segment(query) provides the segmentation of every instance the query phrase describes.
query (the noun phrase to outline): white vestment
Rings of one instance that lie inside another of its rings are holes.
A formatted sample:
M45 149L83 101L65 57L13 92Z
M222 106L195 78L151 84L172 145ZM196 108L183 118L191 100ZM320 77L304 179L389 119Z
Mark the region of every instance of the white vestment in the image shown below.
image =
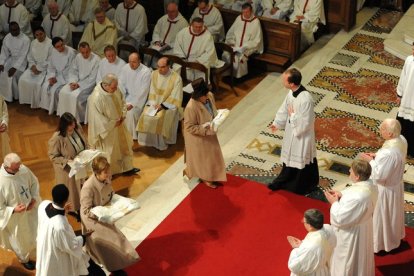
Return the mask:
M289 257L288 266L291 272L291 276L298 276L302 275L311 276L329 276L330 262L332 252L336 244L336 238L331 225L325 224L322 229L308 233L301 243L299 247L292 249Z
M29 52L27 56L28 64L28 69L26 69L19 79L18 88L19 86L19 104L30 104L32 108L38 108L40 103L41 95L41 88L45 78L47 72L48 60L50 55L53 48L50 40L47 36L44 41L40 42L36 39L31 42L30 48ZM36 75L31 70L32 66L35 66L40 73Z
M124 95L127 104L132 104L133 108L127 112L126 116L125 123L134 140L138 139L138 134L136 130L137 123L143 110L148 97L150 87L151 77L151 71L148 67L141 63L136 70L132 70L129 64L124 65L121 71L119 78L119 88Z
M42 0L17 0L17 2L18 2L25 6L25 7L29 13L30 19L31 20L39 15L40 10L41 8Z
M49 12L47 4L51 2L56 2L58 5L60 13L61 12L67 17L70 11L71 4L72 0L47 0L43 6L42 11L42 17L44 18Z
M250 3L252 7L253 13L259 16L262 14L262 10L261 1L263 0L252 0L251 3L247 0L234 0L234 1L229 8L233 10L241 12L242 10L242 5L246 3Z
M414 56L412 54L406 58L397 87L397 93L400 98L401 96L401 101L398 113L398 116L410 121L414 123L414 95L413 91L414 83Z
M248 57L254 53L263 53L263 38L262 31L259 19L254 16L249 19L244 19L242 15L239 15L236 19L231 27L228 31L226 37L226 44L235 45L233 46L236 51L235 59L233 63L234 70L236 78L240 78L248 73ZM225 62L230 62L230 55L224 55Z
M119 42L133 45L138 49L141 44L145 41L145 35L148 31L147 20L145 9L140 4L136 3L131 7L127 8L125 7L124 3L120 3L117 7L115 13L115 18L114 22L118 30ZM130 37L130 41L125 39L126 35Z
M159 42L165 44L169 46L167 50L162 51L163 54L172 54L177 33L188 26L187 20L180 14L179 14L174 20L169 19L168 15L164 15L158 20L153 32L151 45L152 44L153 46L155 42Z
M81 53L78 53L72 63L67 84L62 88L59 94L59 101L57 107L57 115L61 116L66 112L68 112L75 116L78 122L84 122L85 120L86 106L87 100L96 85L96 76L100 60L99 56L91 52L91 53L88 59L84 58ZM77 83L80 87L72 91L70 87L70 83Z
M65 210L52 203L50 200L45 200L39 205L38 212L37 249L36 272L36 276L84 275L88 275L89 257L82 249L83 245L83 240L82 236L76 236L65 215Z
M293 0L261 0L261 4L263 8L263 17L268 17L273 19L282 20L285 18L292 6ZM271 14L271 10L274 8L278 8L278 10L273 14Z
M21 165L19 170L15 175L9 174L4 168L2 164L0 171L0 247L14 251L20 262L25 263L29 261L29 257L36 247L37 217L37 206L40 201L39 190L39 184L37 179L28 167ZM18 213L13 213L15 207L19 204L23 204L28 206L32 199L36 200L36 204L31 210Z
M399 247L401 241L405 236L404 213L404 189L403 176L405 167L405 161L407 153L407 143L403 135L397 138L386 140L381 149L376 154L374 159L370 162L372 169L371 178L378 188L378 201L375 209L373 218L374 232L374 252L376 253L382 250L389 251Z
M199 17L203 19L205 25L213 37L215 42L219 42L223 41L225 37L224 26L221 14L219 10L212 4L210 4L208 9L206 12L200 11L201 10L197 7L194 11L190 19L190 23L195 17Z
M160 74L158 70L153 72L151 78L150 93L148 99L147 106L142 113L137 126L138 134L138 141L140 145L151 146L161 150L166 150L168 146L167 144L175 144L176 142L178 123L182 116L182 106L181 108L183 94L181 77L175 71L171 70L165 75ZM147 115L147 111L153 106L158 104L162 104L165 108L165 109L158 111L155 116L151 116Z
M97 0L73 0L71 5L70 10L68 17L71 24L71 30L74 32L82 32L88 23L95 19L94 12L97 7L99 7ZM79 24L76 26L73 24L75 23Z
M373 247L373 222L372 218L377 198L378 192L376 187L370 180L360 182L354 183L349 187L340 192L343 194L339 201L333 203L330 210L330 221L335 233L337 240L337 244L333 252L331 263L331 275L375 276L374 252Z
M62 38L66 45L71 46L72 44L72 32L70 28L70 23L68 19L65 14L61 13L58 14L58 15L54 17L49 14L45 15L45 17L44 17L41 25L44 29L47 36L51 39L55 38L53 37L58 37Z
M96 77L96 84L102 81L102 78L108 74L113 74L118 77L120 76L121 70L126 63L125 61L118 57L116 57L116 59L114 63L109 63L107 59L105 58L104 58L99 62L98 69Z
M40 104L41 108L48 110L50 115L54 113L56 110L59 99L59 93L61 89L65 84L69 83L69 73L71 68L72 62L76 55L76 51L72 48L66 45L63 53L59 52L53 48L50 56L47 70L47 74L44 82L42 86L42 92ZM53 77L58 81L51 87L48 80Z
M32 39L33 35L30 24L29 14L26 8L22 4L15 2L15 5L10 7L6 5L6 3L0 6L0 31L7 33L9 32L9 23L14 21L18 23L20 28L21 32L25 34Z
M10 143L10 139L6 128L6 131L2 132L0 132L0 157L2 161L6 155L11 152ZM5 101L3 97L0 95L0 124L5 124L8 128L9 119L7 106Z
M0 64L4 66L3 72L0 72L0 93L5 99L5 100L10 102L14 99L18 99L18 81L21 75L25 71L27 64L27 56L30 46L30 40L24 33L20 33L18 36L14 37L9 33L4 37L0 55ZM16 71L12 77L8 77L8 70L15 67Z

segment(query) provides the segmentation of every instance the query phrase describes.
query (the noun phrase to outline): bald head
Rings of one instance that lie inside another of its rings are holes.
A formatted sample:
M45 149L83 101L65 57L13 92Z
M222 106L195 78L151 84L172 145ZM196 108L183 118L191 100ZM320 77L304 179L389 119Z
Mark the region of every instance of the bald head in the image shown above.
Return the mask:
M59 7L57 3L53 1L52 1L48 3L48 7L49 13L53 16L57 16L59 11Z
M170 2L167 6L167 14L169 19L171 20L175 19L178 15L179 13L178 9L178 5L174 2Z
M135 70L139 67L140 63L140 58L138 54L139 53L132 53L129 55L128 62L129 64L131 69L134 70Z
M168 63L168 59L167 57L163 57L158 60L157 65L158 70L161 75L165 75L168 74L170 68L169 67Z
M387 140L399 137L401 133L401 125L398 120L397 120L393 118L387 118L381 123L380 128L380 132L383 139Z

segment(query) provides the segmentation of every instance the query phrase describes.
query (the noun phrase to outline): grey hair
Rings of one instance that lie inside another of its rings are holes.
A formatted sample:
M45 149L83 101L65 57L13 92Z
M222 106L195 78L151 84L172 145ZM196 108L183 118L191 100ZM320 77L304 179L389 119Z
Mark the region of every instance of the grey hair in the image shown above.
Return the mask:
M102 84L105 85L111 85L113 81L118 81L118 79L116 75L112 74L108 74L104 76L102 80Z
M382 123L382 124L386 131L392 134L392 138L396 138L400 136L401 132L401 126L400 122L396 119L390 118L386 118Z
M15 153L9 153L4 157L4 161L3 163L5 167L9 167L13 164L15 163L19 163L21 162L21 158Z
M314 228L318 230L322 228L323 227L324 217L321 211L317 209L307 209L304 214L305 222L312 226Z

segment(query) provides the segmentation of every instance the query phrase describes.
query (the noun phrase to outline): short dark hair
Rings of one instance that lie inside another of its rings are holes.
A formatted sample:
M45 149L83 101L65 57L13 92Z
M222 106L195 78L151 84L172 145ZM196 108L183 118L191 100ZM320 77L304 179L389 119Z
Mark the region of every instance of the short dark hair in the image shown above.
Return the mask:
M85 47L90 48L90 46L88 42L84 41L83 41L79 43L78 47L79 49L82 48L87 48Z
M248 9L253 10L253 8L251 4L247 2L245 2L242 6L242 10L247 9L245 8L250 8Z
M352 162L351 167L355 175L358 176L360 181L365 181L369 179L371 175L372 169L372 168L369 162L365 160L361 159L356 159Z
M203 96L207 95L207 94L209 91L208 87L206 83L203 78L198 78L191 83L194 91L193 92L191 96L192 98L196 100Z
M62 137L66 137L67 133L67 130L68 126L74 123L75 123L75 129L77 129L77 121L75 117L70 113L69 112L65 112L60 118L58 129L59 133Z
M205 4L209 4L209 0L198 0L198 3L200 3L204 2Z
M116 54L116 50L114 46L112 45L107 45L106 47L105 45L104 52L104 53L108 51L114 51Z
M52 40L52 45L54 46L59 42L63 42L63 39L60 37L54 37Z
M324 217L321 211L317 209L309 209L305 211L304 216L305 222L310 225L314 228L318 230L322 228L323 227Z
M11 21L9 24L9 28L12 26L16 26L20 28L19 24L15 21Z
M299 70L295 68L291 68L284 71L286 72L284 73L289 75L287 79L289 83L292 83L296 85L300 85L301 84L302 76Z
M67 202L69 197L69 191L67 187L63 184L58 184L54 186L52 190L52 194L53 202L61 206Z
M204 23L203 19L200 17L196 17L191 20L191 25L193 22L200 23Z
M41 32L45 33L45 31L43 27L42 26L38 26L33 29L33 33L35 33L37 31L43 31Z

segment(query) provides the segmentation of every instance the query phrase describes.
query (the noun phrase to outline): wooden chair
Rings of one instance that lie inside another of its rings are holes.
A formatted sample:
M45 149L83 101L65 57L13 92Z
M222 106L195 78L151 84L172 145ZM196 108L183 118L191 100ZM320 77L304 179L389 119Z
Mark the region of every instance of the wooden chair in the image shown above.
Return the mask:
M172 64L177 64L181 66L180 73L181 79L182 77L183 84L184 86L188 84L187 80L186 79L186 62L181 58L177 56L171 55L164 55L161 57L167 57L171 65Z
M202 72L204 75L204 79L207 83L208 81L208 71L207 66L206 68L203 64L196 62L185 62L185 65L186 69L189 69ZM190 79L189 81L187 74L187 70L185 70L185 81L188 83L192 81Z
M138 50L133 46L129 44L120 43L119 42L117 46L118 50L118 56L122 58L123 59L128 63L128 58L129 54L134 53L138 53ZM126 56L122 55L121 57L121 53L126 53Z
M161 57L161 53L156 50L148 47L141 47L139 50L140 55L142 63L146 64L145 65L154 69L157 69L152 66L154 59L157 60ZM149 56L150 58L149 60L145 58L145 56Z
M222 78L223 73L227 71L230 71L230 86L236 96L238 96L237 92L234 88L233 75L233 64L235 57L235 52L234 52L232 47L231 46L224 43L217 42L215 45L216 50L218 57L222 57L223 53L227 52L230 57L230 62L227 63L220 68L211 68L210 71L210 81L212 85L213 90L216 92L220 91L219 90L219 84Z

